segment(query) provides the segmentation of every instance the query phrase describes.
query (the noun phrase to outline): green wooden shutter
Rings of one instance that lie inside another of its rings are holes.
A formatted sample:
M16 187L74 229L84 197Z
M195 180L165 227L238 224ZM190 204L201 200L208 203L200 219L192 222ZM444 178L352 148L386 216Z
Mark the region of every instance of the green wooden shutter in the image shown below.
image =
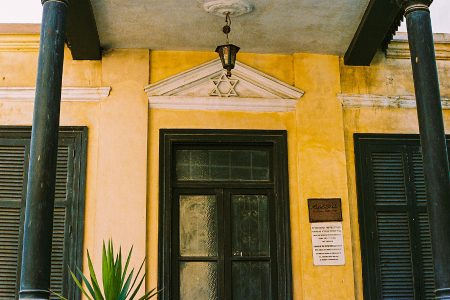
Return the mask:
M377 271L380 284L379 285L380 292L382 299L410 299L414 298L414 291L413 270L411 252L411 243L409 223L409 215L407 203L407 195L405 179L405 165L404 156L401 148L386 152L376 149L370 152L369 163L372 170L371 176L373 187L373 210L372 221L376 229L374 237L378 240L378 249L375 250L375 260L378 265Z
M69 277L67 265L72 269L81 268L84 198L84 176L86 148L86 130L79 129L60 132L60 138L57 163L53 233L52 246L51 279L51 290L62 294L72 300L81 298L79 292ZM28 163L27 158L29 150L29 130L5 128L0 128L0 283L0 299L17 299L17 292L19 281L22 245L21 229L23 225L23 219L26 190L26 178ZM51 299L57 299L53 295Z
M424 179L422 158L419 149L419 136L355 135L355 154L357 170L359 215L363 264L364 294L366 299L434 299L434 278L430 231L427 210L427 203Z
M0 139L0 299L14 299L16 294L17 279L19 272L18 266L19 262L19 251L21 244L20 232L21 224L21 214L23 191L23 183L25 179L25 172L24 168L27 146L19 143L12 143L10 140Z

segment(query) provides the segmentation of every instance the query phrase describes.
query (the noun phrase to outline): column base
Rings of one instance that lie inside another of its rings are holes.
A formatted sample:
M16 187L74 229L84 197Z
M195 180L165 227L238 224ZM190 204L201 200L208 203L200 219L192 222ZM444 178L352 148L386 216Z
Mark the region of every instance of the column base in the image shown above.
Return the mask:
M439 289L435 290L436 300L450 300L450 288L445 288L443 289Z
M36 289L23 289L19 291L19 299L39 300L48 300L50 296L50 292L48 290Z

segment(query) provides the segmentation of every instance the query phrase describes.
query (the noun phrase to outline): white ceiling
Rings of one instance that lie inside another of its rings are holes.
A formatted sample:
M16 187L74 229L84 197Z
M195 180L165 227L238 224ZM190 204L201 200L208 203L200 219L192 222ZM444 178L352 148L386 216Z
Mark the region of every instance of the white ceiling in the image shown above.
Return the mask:
M230 41L241 47L241 51L261 53L281 53L310 52L343 55L348 48L368 4L369 0L247 0L254 5L254 11L246 15L232 18ZM221 30L225 19L206 13L198 0L91 0L99 32L102 48L147 48L155 50L215 50L216 46L225 42L225 37Z

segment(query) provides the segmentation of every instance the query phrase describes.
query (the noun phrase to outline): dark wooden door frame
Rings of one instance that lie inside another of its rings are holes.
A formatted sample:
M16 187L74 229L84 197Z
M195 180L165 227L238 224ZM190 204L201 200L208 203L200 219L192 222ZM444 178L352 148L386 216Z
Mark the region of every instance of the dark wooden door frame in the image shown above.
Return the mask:
M172 195L172 183L174 179L173 164L174 148L178 145L225 145L254 146L267 146L272 148L273 157L272 162L274 195L276 199L275 212L277 239L277 248L278 300L292 299L291 251L290 240L289 194L288 189L287 135L286 131L254 130L209 130L187 129L160 129L160 155L159 160L160 188L158 244L159 249L158 260L158 289L164 289L158 299L171 300L170 283L173 275L171 269L171 257L172 211L171 203Z

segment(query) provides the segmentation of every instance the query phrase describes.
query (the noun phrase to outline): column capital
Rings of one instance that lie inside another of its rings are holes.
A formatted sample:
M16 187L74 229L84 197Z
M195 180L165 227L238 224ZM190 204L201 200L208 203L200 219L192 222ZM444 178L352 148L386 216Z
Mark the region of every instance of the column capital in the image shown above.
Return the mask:
M394 1L399 7L405 11L405 14L417 10L428 10L428 8L434 0L394 0Z
M52 1L55 2L61 2L67 5L71 4L70 3L70 0L41 0L41 4L44 5L44 3Z

